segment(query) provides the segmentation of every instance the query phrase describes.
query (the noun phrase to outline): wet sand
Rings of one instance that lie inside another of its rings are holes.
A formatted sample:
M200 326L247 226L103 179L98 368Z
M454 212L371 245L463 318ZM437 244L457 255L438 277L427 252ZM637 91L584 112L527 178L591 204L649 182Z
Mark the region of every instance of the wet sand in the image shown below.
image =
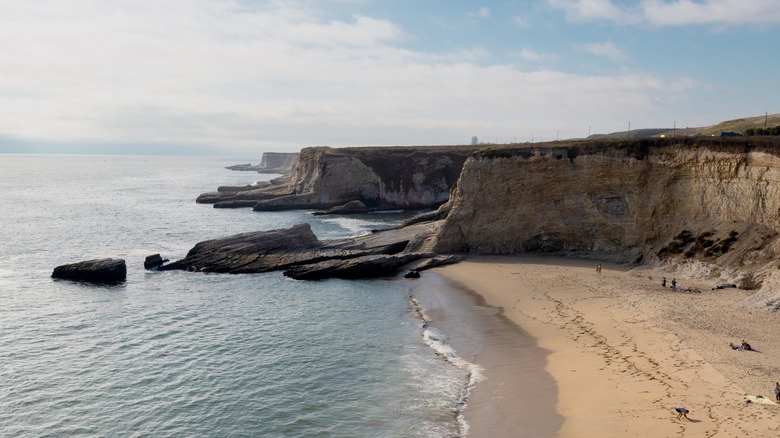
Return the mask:
M437 298L437 293L424 292L425 282L417 286L422 304L430 309L433 324L440 324L461 356L481 366L486 379L475 386L464 412L471 437L606 437L733 436L774 437L780 433L779 408L773 401L772 388L780 373L780 315L746 308L741 304L751 293L734 289L710 290L712 282L689 278L682 272L672 273L604 264L602 274L595 272L596 262L555 258L490 256L472 258L462 263L432 270L454 283L443 283L456 298ZM676 277L681 288L698 288L702 294L675 292L660 285L661 276ZM727 344L747 339L757 351L734 351ZM674 406L687 406L690 420L675 419ZM746 395L763 396L754 400L767 403L746 403Z
M447 343L456 350L459 357L479 367L479 379L470 392L466 409L462 412L471 436L516 437L550 437L561 426L563 419L555 410L556 398L555 382L545 368L546 358L549 352L537 346L536 340L512 321L505 317L501 309L487 305L482 297L458 283L433 273L427 273L417 284L413 293L423 306L431 328L447 335Z

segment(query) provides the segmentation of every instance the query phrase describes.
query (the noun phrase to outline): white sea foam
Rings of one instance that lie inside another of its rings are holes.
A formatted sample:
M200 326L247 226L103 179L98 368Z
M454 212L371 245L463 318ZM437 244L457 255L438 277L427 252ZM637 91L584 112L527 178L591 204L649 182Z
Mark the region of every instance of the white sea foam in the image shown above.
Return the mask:
M370 234L372 229L386 226L385 222L373 221L367 221L362 219L343 217L338 217L336 218L324 219L322 222L334 224L348 231L353 236L358 236Z
M480 381L485 379L481 367L464 359L458 355L456 351L448 342L448 338L446 334L429 325L429 319L423 306L417 299L410 297L409 302L411 312L417 316L422 322L424 342L434 350L438 355L442 357L454 366L468 372L468 382L462 389L460 396L456 403L455 411L461 435L465 437L468 433L469 426L462 414L467 404L471 389Z

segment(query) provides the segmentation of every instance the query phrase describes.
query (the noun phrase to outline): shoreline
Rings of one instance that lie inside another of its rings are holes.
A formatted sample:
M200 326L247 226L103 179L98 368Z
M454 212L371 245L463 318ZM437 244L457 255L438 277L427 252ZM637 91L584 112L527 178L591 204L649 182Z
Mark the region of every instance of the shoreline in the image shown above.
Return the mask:
M513 437L523 436L538 437L552 436L564 420L555 410L556 396L555 383L544 367L548 351L536 346L536 340L512 321L505 317L500 309L490 305L478 294L461 284L429 270L412 288L413 299L421 305L427 326L424 337L434 336L442 345L432 347L454 365L471 372L464 399L460 399L456 413L462 430L466 429L468 436ZM517 435L521 429L526 435Z
M534 416L554 423L556 414L563 418L559 428L545 433L532 433L515 421L524 404L538 401L533 382L497 395L495 388L515 386L523 372L513 365L504 367L487 359L485 352L496 349L499 337L495 331L471 330L478 336L467 343L452 335L452 346L469 361L469 351L480 349L472 361L484 369L486 379L475 386L463 414L470 427L468 436L504 436L501 430L516 430L512 436L552 436L561 437L606 436L778 436L780 428L774 418L780 411L770 390L780 376L780 347L773 345L780 336L780 315L745 308L742 303L751 293L739 290L711 290L711 281L693 279L693 275L641 268L630 270L623 266L603 263L602 274L595 273L598 262L563 258L516 256L477 256L455 265L435 268L432 272L446 279L443 284L452 291L461 286L479 296L470 303L452 302L446 305L479 308L481 298L485 309L493 309L490 319L511 321L517 328L510 335L522 340L524 332L543 355L542 371L554 379L552 413L540 408ZM701 294L674 292L660 285L661 275L677 279L679 286L701 289ZM727 345L745 338L757 351L734 351ZM675 419L674 406L687 406L690 420ZM746 403L746 395L760 395L771 404Z

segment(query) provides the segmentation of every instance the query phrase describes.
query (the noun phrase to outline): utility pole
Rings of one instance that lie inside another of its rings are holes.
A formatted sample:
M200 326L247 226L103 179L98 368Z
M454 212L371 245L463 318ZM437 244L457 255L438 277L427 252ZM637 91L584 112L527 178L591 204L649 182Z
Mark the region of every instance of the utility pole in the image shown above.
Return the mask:
M628 125L627 139L628 138L632 138L630 137L631 133L631 123L629 120Z
M556 130L556 141L559 141L559 132L560 131Z
M590 137L591 133L591 127L589 124L588 131L588 138Z
M677 136L676 135L676 121L674 121L673 130L673 137Z
M766 133L767 126L768 112L765 112L765 117L764 130Z
M534 133L532 132L531 144L535 143L534 142Z

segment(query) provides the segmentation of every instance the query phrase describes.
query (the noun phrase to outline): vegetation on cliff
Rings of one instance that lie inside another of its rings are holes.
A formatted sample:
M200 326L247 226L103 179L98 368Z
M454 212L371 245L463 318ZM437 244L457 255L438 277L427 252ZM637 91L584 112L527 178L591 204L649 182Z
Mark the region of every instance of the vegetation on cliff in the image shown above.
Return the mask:
M580 155L605 155L620 156L642 160L652 153L673 154L674 148L703 149L726 153L762 152L780 156L780 139L763 137L738 138L728 137L681 136L679 137L659 137L635 139L617 139L571 140L530 144L492 145L484 146L475 152L474 156L478 158L498 158L519 157L523 159L528 159L541 153L550 155L557 159L573 159Z

